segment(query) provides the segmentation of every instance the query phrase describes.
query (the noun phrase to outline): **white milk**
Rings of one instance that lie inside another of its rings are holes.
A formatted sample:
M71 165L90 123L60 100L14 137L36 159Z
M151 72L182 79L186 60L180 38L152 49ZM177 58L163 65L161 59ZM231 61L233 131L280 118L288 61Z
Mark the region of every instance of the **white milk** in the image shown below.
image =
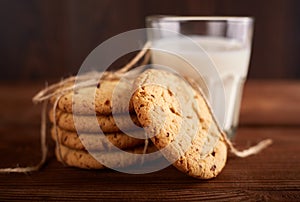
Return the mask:
M174 54L178 54L194 66L200 73L204 79L209 92L203 87L219 121L227 132L230 133L234 130L238 123L239 110L243 84L247 74L250 52L250 47L242 47L238 41L221 38L192 36L191 38L194 42L181 38L173 38L175 37L161 39L153 42L152 45L154 49L161 49L165 51L152 50L152 62L156 64L168 66L173 68L185 76L189 76L195 79L200 77L195 77L195 73L189 64ZM225 92L225 101L222 95L222 86L215 84L220 80L221 77ZM206 53L203 52L195 43L201 46L206 52ZM224 113L224 109L219 110L221 106L225 107L225 115ZM164 51L174 52L172 54L168 53Z

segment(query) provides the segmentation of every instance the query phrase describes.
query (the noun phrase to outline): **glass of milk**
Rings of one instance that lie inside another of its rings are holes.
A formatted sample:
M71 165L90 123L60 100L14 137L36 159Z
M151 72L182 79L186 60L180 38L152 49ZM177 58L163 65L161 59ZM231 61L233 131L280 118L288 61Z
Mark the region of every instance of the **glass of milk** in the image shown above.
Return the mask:
M253 28L253 19L249 17L224 17L176 16L148 16L146 20L148 30L148 38L152 45L152 63L174 68L186 76L197 80L206 96L210 104L218 122L230 138L234 136L238 124L239 112L243 87L247 75L250 57ZM189 65L194 67L202 77L195 77L195 72L192 71Z

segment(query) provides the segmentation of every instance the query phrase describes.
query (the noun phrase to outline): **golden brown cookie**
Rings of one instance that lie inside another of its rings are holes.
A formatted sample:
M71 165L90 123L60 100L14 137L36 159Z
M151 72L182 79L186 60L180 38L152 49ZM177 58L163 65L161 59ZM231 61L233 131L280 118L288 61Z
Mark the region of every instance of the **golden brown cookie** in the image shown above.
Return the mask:
M81 132L92 133L98 133L101 127L102 132L107 133L119 132L121 127L122 130L129 131L140 124L136 116L137 115L131 115L131 119L127 116L119 115L118 117L110 115L100 115L96 116L99 125L94 124L95 116L81 115L74 115L70 113L66 113L60 110L56 110L56 124L61 128L70 131L76 132L77 130ZM52 123L54 122L54 114L52 108L49 112L49 118ZM118 127L115 120L115 119L118 119ZM75 118L77 123L75 128Z
M103 151L103 150L107 151L112 150L116 147L120 149L126 149L138 146L144 144L145 140L141 139L138 139L127 135L121 132L109 133L104 135L94 134L80 134L80 136L75 132L67 131L56 126L57 132L53 126L51 130L51 135L53 140L56 141L57 137L56 138L56 133L59 139L59 143L63 145L72 149L81 150L86 150L85 146L90 150ZM104 138L108 140L108 141L113 144L106 144L106 141L103 141ZM130 132L135 134L135 131Z
M133 112L133 106L124 99L121 98L128 95L117 94L118 98L116 98L117 102L112 103L113 92L116 86L121 89L117 92L122 92L121 88L131 88L131 83L127 85L118 85L119 80L102 80L97 86L81 88L74 91L69 92L60 97L58 101L58 108L62 111L69 113L85 115L92 115L96 113L98 115L110 115L112 112L112 106L114 107L115 112L121 113L124 112L129 112L127 111ZM51 103L53 104L57 98L57 96L51 98Z
M58 147L56 147L55 153L58 161L63 162L69 166L81 168L86 169L101 169L105 168L105 165L110 165L110 167L118 168L127 167L139 162L142 162L142 155L138 158L134 158L125 154L128 152L135 154L142 154L145 147L138 147L130 150L119 152L101 153L101 152L94 153L97 159L100 159L103 164L99 162L91 155L87 152L83 150L77 150L71 149L62 145L59 145L61 154L60 156ZM152 145L147 148L146 153L151 153L156 151L156 148ZM149 159L150 161L160 157L159 155L152 156L152 159Z
M141 124L145 128L153 143L174 166L183 172L191 176L202 179L207 179L215 177L219 174L225 165L227 157L227 149L223 139L222 135L213 119L208 107L203 97L197 92L186 82L174 74L165 71L152 69L144 72L137 78L134 84L135 93L132 98L135 111Z

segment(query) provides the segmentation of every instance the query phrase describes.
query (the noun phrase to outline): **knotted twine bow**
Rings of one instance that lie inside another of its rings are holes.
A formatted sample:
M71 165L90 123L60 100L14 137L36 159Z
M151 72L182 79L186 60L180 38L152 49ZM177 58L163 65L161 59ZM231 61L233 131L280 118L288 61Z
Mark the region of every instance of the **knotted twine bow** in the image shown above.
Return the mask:
M144 46L140 52L127 64L123 67L117 71L93 72L78 76L72 76L63 80L60 82L52 85L42 90L37 94L32 99L35 104L43 102L41 113L41 129L40 133L42 158L38 164L34 166L25 167L5 168L0 168L0 173L25 173L34 171L38 171L44 164L46 160L48 150L46 140L46 122L47 106L49 99L54 97L56 98L53 105L54 127L56 130L56 144L59 151L60 158L61 156L58 134L56 124L56 109L59 101L62 96L66 94L75 90L88 87L95 86L99 83L99 78L102 78L103 80L114 79L119 79L135 65L144 57L143 61L141 62L140 66L145 65L149 62L150 56L150 44L148 41ZM211 108L209 104L201 90L198 84L189 78L188 81L194 89L198 91L204 99L215 122L219 131L224 139L231 152L237 156L242 158L258 153L272 143L272 140L268 139L262 141L256 145L245 150L239 151L233 146L232 142L228 139L226 134L225 134L217 123ZM145 153L148 145L148 141L146 138L145 143L144 153ZM76 81L76 85L67 85L70 84L74 84Z

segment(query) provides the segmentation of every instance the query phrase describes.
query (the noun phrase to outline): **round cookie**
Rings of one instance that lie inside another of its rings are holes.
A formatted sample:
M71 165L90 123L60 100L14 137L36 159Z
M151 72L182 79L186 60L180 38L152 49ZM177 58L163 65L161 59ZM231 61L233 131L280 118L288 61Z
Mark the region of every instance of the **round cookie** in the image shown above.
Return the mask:
M96 160L90 155L86 152L82 150L76 150L68 148L62 145L59 145L59 150L56 146L55 153L56 157L58 161L64 163L69 166L87 169L103 169L106 167L100 163ZM60 154L59 152L60 149Z
M65 163L69 166L81 168L86 169L102 169L106 167L103 165L87 152L83 150L77 150L71 149L60 144L58 149L56 146L55 153L58 161ZM142 161L142 158L130 158L130 156L124 155L124 152L118 152L102 153L101 152L94 154L99 158L100 158L102 162L106 162L104 164L108 165L108 163L112 167L118 168L127 167L139 162ZM136 154L142 154L144 150L144 146L139 147L126 151ZM151 153L157 151L155 147L152 145L147 148L146 153ZM160 156L153 156L153 159L149 159L149 161L154 160ZM59 153L59 147L60 148L61 156Z
M91 133L95 133L99 132L99 126L104 133L108 133L119 132L120 128L124 131L129 131L140 125L136 115L131 115L131 120L127 116L119 115L118 117L110 115L100 115L96 116L99 125L94 124L95 116L81 115L74 115L70 113L66 113L60 110L56 110L56 124L61 128L70 131L76 132L77 130L81 132ZM49 112L49 118L52 123L54 123L54 114L52 108ZM115 119L118 118L118 127L115 120ZM76 118L76 128L75 125L75 120Z
M207 179L215 177L219 174L225 165L227 157L227 148L221 133L213 119L208 107L203 97L198 93L186 82L174 74L165 71L152 69L144 72L134 82L134 90L136 90L132 98L134 108L140 122L147 132L154 144L173 165L181 171L191 176L202 179Z
M134 138L125 134L121 132L109 133L104 136L100 136L97 134L81 134L80 136L75 132L67 131L58 127L54 128L53 126L51 130L51 135L53 140L56 141L58 135L59 141L59 143L63 145L72 149L83 150L85 150L85 147L82 142L91 150L102 151L104 150L107 151L115 149L109 144L105 144L105 142L101 141L103 138L107 138L107 140L111 142L114 146L119 148L120 149L126 149L130 148L144 144L145 140L141 139ZM133 134L136 131L132 131ZM57 137L56 134L56 129L57 131Z
M121 98L128 95L118 95L118 102L112 104L112 97L114 89L118 85L118 88L120 88L120 92L122 92L121 88L131 88L131 83L127 85L119 85L118 84L119 80L102 80L97 86L91 87L87 87L75 90L67 93L60 97L56 106L61 110L68 113L78 114L85 115L92 115L96 113L98 115L108 115L112 113L112 105L115 109L115 112L121 113L124 112L132 112L134 111L132 103L125 103L125 99ZM50 101L53 105L57 97L53 96ZM68 85L73 85L72 83ZM59 91L60 89L56 90ZM124 100L124 102L121 101Z

